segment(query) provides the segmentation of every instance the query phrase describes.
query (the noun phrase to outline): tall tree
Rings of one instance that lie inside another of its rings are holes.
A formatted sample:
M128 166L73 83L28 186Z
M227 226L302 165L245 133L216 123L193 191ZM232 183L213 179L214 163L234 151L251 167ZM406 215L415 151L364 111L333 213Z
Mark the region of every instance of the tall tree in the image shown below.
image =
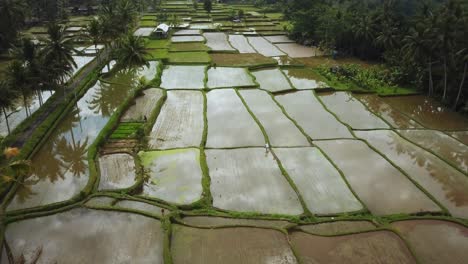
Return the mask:
M10 134L11 133L8 119L7 109L8 109L13 106L14 99L16 98L17 94L6 81L2 80L1 82L0 80L0 107L2 110L7 128L8 134Z
M212 1L210 0L204 0L204 9L209 13L211 13L212 9Z
M10 44L14 41L16 37L18 32L23 24L26 14L27 6L24 0L1 0L0 3L0 50L9 48Z

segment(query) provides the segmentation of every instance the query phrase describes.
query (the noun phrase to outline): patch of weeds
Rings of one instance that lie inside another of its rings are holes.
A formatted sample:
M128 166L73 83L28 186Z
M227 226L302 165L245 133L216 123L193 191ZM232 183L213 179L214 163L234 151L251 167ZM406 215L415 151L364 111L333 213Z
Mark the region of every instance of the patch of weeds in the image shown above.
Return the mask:
M239 54L217 53L210 54L212 59L212 63L218 66L246 67L254 68L265 67L269 67L269 66L273 67L278 64L276 60L272 58L266 57L260 54Z
M170 52L168 56L169 63L180 64L201 63L210 63L211 59L207 52Z
M173 43L170 48L169 51L174 52L199 51L208 51L211 49L208 47L203 43Z

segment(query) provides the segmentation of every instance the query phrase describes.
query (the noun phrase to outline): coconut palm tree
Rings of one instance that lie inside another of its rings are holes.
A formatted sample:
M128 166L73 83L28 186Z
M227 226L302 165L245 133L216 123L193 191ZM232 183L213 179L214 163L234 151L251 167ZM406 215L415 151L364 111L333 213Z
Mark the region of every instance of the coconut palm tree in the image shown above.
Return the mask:
M145 44L144 39L140 38L140 37L130 34L120 39L116 52L116 56L120 64L124 68L129 69L135 66L140 66L142 65L149 66L149 64L145 57L150 55L148 51L145 48Z
M98 19L94 19L86 26L87 37L92 41L95 48L97 51L97 46L100 41L101 41L102 37L102 29L100 21Z
M8 67L7 72L7 79L8 85L16 90L21 93L23 101L23 105L27 116L29 116L29 110L27 102L27 99L31 91L30 86L28 80L28 73L26 68L24 64L17 60L13 60Z
M468 48L464 48L458 52L457 51L457 55L460 59L464 66L463 67L463 71L461 80L459 85L457 94L453 107L453 109L456 109L457 106L461 96L464 85L467 72L468 68Z
M0 107L2 110L6 124L8 133L9 134L11 133L8 119L7 110L8 109L13 106L14 99L16 98L17 94L8 84L6 81L0 81Z
M74 39L66 36L65 31L65 27L56 23L52 23L48 25L48 31L49 38L46 42L41 54L44 59L44 63L48 66L48 71L52 78L53 82L64 84L67 76L70 76L73 71L73 69L77 67L77 65L72 56L74 51L76 51L73 46L74 44ZM64 92L65 95L65 89Z

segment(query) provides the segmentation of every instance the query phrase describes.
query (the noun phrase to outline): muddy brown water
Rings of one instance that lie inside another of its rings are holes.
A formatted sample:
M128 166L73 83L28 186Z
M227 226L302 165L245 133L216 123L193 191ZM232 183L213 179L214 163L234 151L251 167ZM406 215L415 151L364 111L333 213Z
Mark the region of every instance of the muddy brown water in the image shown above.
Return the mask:
M376 95L367 95L369 94L363 95L355 94L354 97L358 98L362 102L372 111L377 114L378 114L395 128L400 128L404 129L409 128L423 128L418 123L402 113L384 101L383 99Z
M381 130L382 131L360 131L356 132L357 136L364 139L385 155L417 182L426 190L438 200L442 205L446 207L451 214L458 217L468 218L468 177L455 169L434 155L420 148L404 139L394 132Z
M442 132L434 130L399 130L398 132L404 137L430 151L438 155L443 159L454 166L466 173L468 172L468 146L447 135Z
M266 263L273 264L291 264L298 263L292 251L284 234L275 230L261 229L241 227L235 228L211 229L198 229L176 225L173 228L171 248L173 263L214 264L222 263L229 264L239 264L237 263L250 264Z
M422 124L428 128L443 130L468 130L468 119L448 109L436 101L425 96L408 96L388 97L383 100Z
M345 177L358 196L367 206L372 213L376 215L382 215L402 213L411 213L433 211L440 211L439 207L432 201L421 191L404 175L377 153L367 146L364 142L356 140L338 140L336 141L315 141L315 144L319 147L332 159L339 169L341 169ZM367 166L363 164L372 164L372 166Z
M350 126L354 129L373 129L390 128L384 121L374 114L367 109L360 101L353 97L350 93L344 92L336 92L334 93L328 93L320 94L320 98L329 110L337 115L340 120Z
M300 232L295 232L290 236L292 244L297 253L301 263L381 263L416 263L416 261L403 241L394 233L387 231L378 231L359 234L333 237L324 237L312 235Z
M467 262L468 258L468 228L462 226L448 221L428 220L411 220L409 221L401 221L392 223L391 226L398 230L405 240L407 240L416 256L421 263L441 263L462 264Z

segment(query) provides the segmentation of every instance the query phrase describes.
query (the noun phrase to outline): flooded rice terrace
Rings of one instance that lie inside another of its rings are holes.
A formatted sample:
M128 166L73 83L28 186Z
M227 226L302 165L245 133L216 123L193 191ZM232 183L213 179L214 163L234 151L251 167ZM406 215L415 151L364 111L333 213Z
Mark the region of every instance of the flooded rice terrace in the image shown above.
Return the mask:
M183 64L154 59L149 66L125 70L108 70L96 80L51 132L32 158L33 174L29 184L19 186L6 209L5 241L0 263L161 263L467 263L468 254L468 119L421 95L388 97L332 90L308 68L274 64L261 67L243 67L231 62L221 66L206 63L192 62ZM299 46L280 31L250 34L235 34L241 29L233 28L229 31L211 32L215 26L204 15L171 36L167 49L174 43L187 43L184 48L207 46L214 53L242 53L242 60L251 56L282 57L284 61L320 55L315 49ZM101 144L95 159L88 152L108 122L116 122ZM277 21L259 15L258 29L275 26ZM134 93L142 76L150 84L146 90ZM186 1L171 1L176 6L188 5ZM132 100L120 114L120 109L126 100ZM92 178L92 168L97 169L97 181Z

